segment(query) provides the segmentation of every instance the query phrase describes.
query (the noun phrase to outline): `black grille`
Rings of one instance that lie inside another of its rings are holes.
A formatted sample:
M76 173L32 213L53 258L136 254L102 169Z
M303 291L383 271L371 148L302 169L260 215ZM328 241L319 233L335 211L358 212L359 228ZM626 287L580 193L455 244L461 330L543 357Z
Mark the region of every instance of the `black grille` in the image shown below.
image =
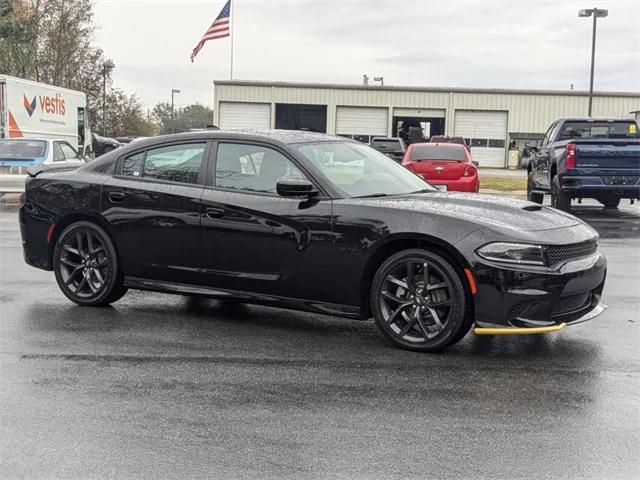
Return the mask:
M590 302L591 298L591 292L559 298L556 302L553 307L552 316L559 315L575 311L580 309L586 306Z
M509 310L508 315L508 319L509 321L513 320L517 320L518 316L519 317L526 311L530 304L528 303L519 303L517 304L512 306Z
M548 261L550 265L554 265L563 261L567 261L573 259L588 256L596 252L597 248L597 241L589 241L586 242L575 244L559 246L556 245L552 246L548 246L546 252Z

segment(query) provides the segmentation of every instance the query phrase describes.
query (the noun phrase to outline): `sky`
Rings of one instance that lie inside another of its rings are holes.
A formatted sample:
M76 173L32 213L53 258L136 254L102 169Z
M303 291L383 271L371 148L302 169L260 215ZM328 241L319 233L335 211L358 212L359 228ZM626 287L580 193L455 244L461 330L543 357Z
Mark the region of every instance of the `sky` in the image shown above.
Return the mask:
M592 7L587 0L521 0L499 1L463 0L233 0L234 79L361 84L363 75L383 76L386 85L419 86L556 89L589 89L592 18L578 18L578 10ZM213 105L213 79L230 79L230 38L207 42L192 64L189 59L190 53L227 0L94 0L95 42L116 65L113 75L114 85L140 97L147 108L161 101L170 101L172 87L182 91L176 95L176 106L198 102L209 106ZM595 90L640 91L640 0L600 1L596 5L609 10L609 17L598 19L596 58Z

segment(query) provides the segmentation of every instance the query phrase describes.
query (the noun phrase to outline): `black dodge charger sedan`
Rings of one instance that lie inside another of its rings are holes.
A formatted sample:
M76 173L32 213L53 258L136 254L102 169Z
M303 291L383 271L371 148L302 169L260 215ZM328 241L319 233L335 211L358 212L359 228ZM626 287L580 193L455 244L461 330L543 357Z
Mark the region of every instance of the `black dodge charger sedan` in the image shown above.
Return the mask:
M475 325L476 334L531 333L549 332L598 316L605 307L600 303L607 263L597 247L598 233L574 216L533 203L473 194L439 192L417 176L367 145L327 135L290 131L210 131L159 137L130 144L73 171L34 169L27 180L20 216L25 262L37 268L53 270L61 291L78 305L97 306L118 301L129 288L242 301L361 319L373 317L384 334L399 346L417 351L437 351L458 341Z

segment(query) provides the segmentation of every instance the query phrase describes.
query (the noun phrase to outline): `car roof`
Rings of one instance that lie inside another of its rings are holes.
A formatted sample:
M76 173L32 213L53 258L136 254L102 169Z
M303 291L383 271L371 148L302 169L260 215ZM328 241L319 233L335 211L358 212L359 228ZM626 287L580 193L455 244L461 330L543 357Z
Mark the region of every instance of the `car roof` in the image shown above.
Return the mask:
M569 117L567 118L561 118L555 121L558 122L584 122L588 123L601 122L628 122L635 120L632 118L616 118L608 117L610 118L596 117Z
M242 130L213 130L193 132L189 132L151 137L134 142L136 149L148 145L153 145L159 142L157 141L168 142L184 140L213 139L219 138L245 140L266 141L290 145L290 144L309 143L336 141L351 141L343 137L332 136L326 134L313 132L292 130L267 129L263 130L257 129L244 129Z

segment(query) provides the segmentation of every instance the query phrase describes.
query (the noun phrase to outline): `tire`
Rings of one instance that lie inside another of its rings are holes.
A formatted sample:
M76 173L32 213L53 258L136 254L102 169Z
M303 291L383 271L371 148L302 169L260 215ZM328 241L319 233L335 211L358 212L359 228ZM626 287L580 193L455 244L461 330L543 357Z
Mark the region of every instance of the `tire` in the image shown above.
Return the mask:
M451 264L440 255L421 249L412 249L402 251L388 258L378 269L373 280L370 293L370 304L376 324L387 338L395 345L408 350L423 352L437 352L459 341L468 331L474 320L465 314L467 307L467 300L461 278ZM425 277L425 264L428 272Z
M605 200L599 200L604 206L605 208L609 208L614 209L618 207L620 203L621 199L620 198L612 197L613 198L608 198Z
M556 176L552 179L551 188L551 203L552 207L567 212L571 212L571 197L561 190L558 176Z
M533 192L535 184L533 178L533 172L529 172L528 176L527 185L527 199L532 202L539 203L537 204L542 204L544 200L544 196L543 193Z
M80 221L68 226L59 237L54 248L53 259L53 268L57 283L63 294L73 302L82 306L103 306L116 302L126 293L127 289L123 284L123 277L113 243L105 231L96 224L85 221Z

